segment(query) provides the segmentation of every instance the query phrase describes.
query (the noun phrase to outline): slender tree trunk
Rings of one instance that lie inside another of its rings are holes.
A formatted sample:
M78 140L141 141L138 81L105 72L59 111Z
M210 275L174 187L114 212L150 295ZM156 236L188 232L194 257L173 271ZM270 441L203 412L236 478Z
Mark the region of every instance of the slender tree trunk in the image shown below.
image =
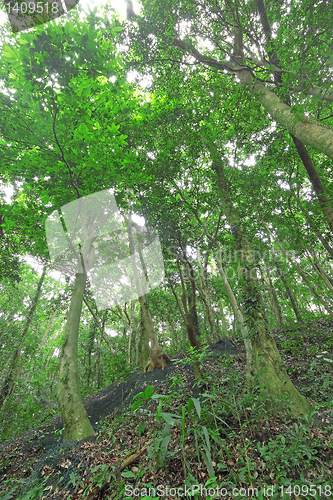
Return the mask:
M147 364L150 355L149 340L149 336L143 320L143 314L142 309L140 303L140 336L138 346L138 366L145 368Z
M92 368L92 353L94 345L94 341L96 336L96 322L94 322L93 327L91 331L90 339L89 343L88 360L88 386L90 385L90 381Z
M286 291L290 300L291 304L297 320L298 322L302 322L302 317L298 307L297 304L296 300L291 289L288 284L288 282L281 268L275 253L273 247L271 247L272 256L276 267L278 272L279 277L283 283Z
M298 272L313 294L320 302L325 308L329 314L333 317L333 311L330 306L323 297L320 296L313 285L312 285L299 265L290 258L290 257L285 251L280 244L277 239L273 237L267 225L263 222L263 223L267 230L268 230L278 246L286 258Z
M248 329L245 323L243 315L239 307L235 296L232 290L227 277L224 271L222 264L222 257L221 246L219 242L217 242L218 253L216 259L218 268L222 281L224 285L234 314L234 338L235 336L235 332L236 318L240 328L245 347L246 355L246 378L249 385L252 381L254 373L253 358L253 351L251 341L249 335Z
M151 342L151 353L150 355L153 369L160 368L164 369L166 365L170 363L170 358L160 346L158 340L153 324L150 313L146 304L145 297L144 295L140 294L141 288L141 284L134 256L135 251L132 233L132 222L130 212L127 219L127 230L129 242L133 273L134 275L136 286L142 311L144 324ZM139 253L142 267L144 271L147 281L148 278L144 261L142 255L141 249L139 247Z
M269 282L271 294L272 294L272 301L274 305L274 307L276 311L277 322L279 327L283 327L283 317L281 308L278 299L276 292L271 279L270 272L268 267L266 267L267 274Z
M12 387L15 383L16 378L15 374L20 357L22 348L24 344L25 340L27 334L37 307L38 301L40 297L41 293L42 286L46 275L47 267L49 266L44 266L42 274L38 284L36 293L31 306L26 322L19 344L14 355L11 363L9 369L8 373L3 384L2 389L0 395L0 409L12 390Z
M229 333L225 317L224 310L222 302L222 299L220 299L219 300L220 318L221 318L222 324L222 330L223 334L225 337L229 337Z
M79 326L86 279L86 273L77 273L65 330L65 340L59 364L59 376L57 388L57 398L64 424L64 439L72 439L81 440L95 433L88 418L86 410L83 405L78 374L78 364L77 355Z
M208 317L208 321L210 326L211 334L211 338L212 342L217 342L219 338L219 335L217 330L213 308L212 307L211 298L208 286L207 273L208 256L211 249L211 244L208 248L204 261L204 266L202 266L199 247L197 248L198 262L201 272L202 278L199 273L199 282L201 289L203 295L205 299L205 303L207 310Z
M52 314L49 322L40 344L40 347L42 347L47 340L49 334L54 322L54 319L58 311L58 308L56 308L53 312Z
M100 366L101 356L102 342L99 338L97 341L98 347L95 358L95 370L93 384L94 389L97 389L98 391L99 385L99 380Z
M178 308L183 318L187 335L189 341L191 346L198 350L201 348L201 344L199 340L196 336L194 330L192 320L192 315L191 306L189 309L186 299L186 290L182 273L178 263L181 281L183 290L181 299L180 301L178 297L173 285L171 281L170 282L171 289L174 296L176 300Z
M176 334L174 325L172 320L168 317L167 322L167 323L169 326L171 341L171 345L172 343L173 348L175 348L175 340Z
M197 312L196 303L192 309L192 323L195 334L197 337L201 335L200 329L199 326L198 314ZM191 309L192 291L190 285L190 283L188 283L188 304Z
M103 340L105 341L111 353L114 354L115 352L109 339L97 316L91 307L86 297L83 297L83 300L94 319L96 323L101 332ZM105 310L105 316L107 313L108 309ZM105 318L104 320L104 325L105 323Z
M129 333L128 340L127 357L127 364L129 365L131 361L131 343L132 335L132 331L130 328Z
M319 240L320 240L327 252L331 255L333 255L333 250L332 248L322 235L316 228L315 225L307 213L304 214L312 230L316 235Z

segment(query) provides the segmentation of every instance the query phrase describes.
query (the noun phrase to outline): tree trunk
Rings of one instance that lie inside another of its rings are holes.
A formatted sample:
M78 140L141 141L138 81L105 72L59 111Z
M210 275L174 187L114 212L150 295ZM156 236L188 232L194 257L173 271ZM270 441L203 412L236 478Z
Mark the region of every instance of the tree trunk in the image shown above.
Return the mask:
M192 315L192 323L195 334L197 337L201 335L199 324L197 311L196 304L195 304L193 308ZM189 283L188 286L188 304L191 309L192 291Z
M198 264L201 271L202 279L199 274L199 282L201 289L203 295L205 299L205 304L207 309L208 319L210 327L211 333L211 338L212 342L217 342L219 338L219 335L217 330L213 308L212 309L211 297L209 291L207 279L207 271L208 259L209 253L211 249L211 245L209 245L208 249L205 256L204 262L204 266L202 266L199 247L197 248Z
M134 256L135 251L132 233L132 222L130 212L127 219L127 228L130 250L130 254L132 256L132 264L133 274L135 279L136 287L142 311L144 324L151 342L151 364L153 369L160 368L164 369L167 364L171 362L170 358L160 346L158 340L149 311L145 302L145 296L140 294L141 288L141 284ZM142 257L142 251L139 252L142 267L146 275L147 282L148 282L145 264Z
M246 378L249 385L252 381L254 373L253 358L253 353L252 346L249 335L248 329L245 323L243 315L238 305L234 294L232 290L227 277L222 266L222 257L221 246L219 242L217 242L218 253L217 254L217 259L216 259L219 272L227 293L234 315L234 337L235 335L235 329L236 319L237 319L241 332L245 347L246 353Z
M317 292L315 288L310 282L307 278L305 274L299 265L291 259L289 255L287 254L278 241L277 238L273 238L280 249L286 258L298 272L313 294L320 302L325 308L329 314L333 317L333 311L330 306L323 297L320 296ZM263 222L264 225L271 235L272 237L272 234L269 229L267 225Z
M12 391L12 388L15 383L17 370L17 366L20 358L21 351L35 312L37 307L38 301L40 297L42 287L45 277L48 266L44 266L42 274L38 284L36 293L31 306L27 319L26 324L24 329L18 346L14 355L6 378L3 384L2 389L0 395L0 409L4 403L6 399Z
M103 341L104 339L111 353L114 354L115 352L109 339L106 333L105 332L104 328L100 323L99 319L95 313L92 309L86 297L83 297L83 300L94 319L96 324L100 330L102 335ZM105 309L105 316L107 314L108 309ZM105 317L104 315L104 323L105 325L106 316Z
M283 327L283 317L281 308L278 299L276 292L271 279L270 272L268 267L266 267L267 274L269 282L273 305L276 312L277 323L279 327Z
M253 261L249 243L245 233L245 229L241 224L235 212L229 192L222 163L214 160L212 166L217 175L219 189L223 210L231 227L236 246L239 265L239 281L243 281L243 309L253 350L253 370L258 379L261 391L271 398L286 396L291 399L291 412L297 415L303 415L309 412L306 400L294 387L283 364L274 339L269 330L257 277L256 269Z
M88 359L88 386L90 385L90 381L92 368L92 353L94 345L94 341L96 336L96 321L95 321L92 328L90 338L89 344Z
M59 364L59 377L57 387L57 398L64 424L64 439L72 439L81 440L95 433L88 418L86 410L83 406L78 373L78 364L77 355L79 326L86 279L86 273L77 273L69 310L65 331L65 339Z
M286 291L290 300L291 304L298 322L302 322L302 317L299 310L294 296L293 293L288 284L288 282L280 266L273 247L271 247L272 256L276 267L280 278L284 285Z
M315 166L302 140L289 131L299 156L308 174L310 181L317 196L325 219L331 231L333 231L333 209L330 201L325 192L325 190ZM274 40L272 40L271 28L269 23L265 6L263 0L257 0L257 5L262 25L264 30L269 57L269 59L275 66L280 67L280 61L275 49ZM282 84L282 74L274 72L274 79L277 84ZM290 97L288 95L285 102L290 108L291 102Z
M147 329L145 328L145 324L143 320L143 314L142 309L140 304L140 337L138 345L138 366L143 367L144 369L147 364L149 357L150 353L149 342L149 337Z
M225 337L229 337L229 333L224 313L224 307L223 309L222 299L219 299L219 303L220 315L222 323L222 330L223 334Z
M93 388L98 390L99 386L99 376L100 370L99 370L101 358L101 354L102 342L99 338L97 341L98 347L95 358L95 370L93 384Z

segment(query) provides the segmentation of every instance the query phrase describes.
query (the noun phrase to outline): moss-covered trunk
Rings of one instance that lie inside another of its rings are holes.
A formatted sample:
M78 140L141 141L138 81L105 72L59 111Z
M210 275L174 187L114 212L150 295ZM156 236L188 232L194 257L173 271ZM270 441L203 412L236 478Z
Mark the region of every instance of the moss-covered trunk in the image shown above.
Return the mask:
M64 439L75 439L80 440L94 434L94 431L88 418L86 410L83 405L79 382L77 353L78 345L78 336L83 297L86 279L86 273L77 273L75 281L74 290L72 296L65 331L65 339L59 364L59 378L57 386L57 398L64 424Z
M290 399L292 413L296 415L305 415L309 410L305 398L296 390L291 381L283 364L274 339L269 329L262 299L252 252L246 234L245 227L241 225L232 203L224 171L222 162L215 160L212 165L217 175L218 184L223 210L232 229L233 237L236 244L239 274L238 279L242 287L242 307L253 351L253 370L258 379L261 391L273 399L280 396L285 396Z

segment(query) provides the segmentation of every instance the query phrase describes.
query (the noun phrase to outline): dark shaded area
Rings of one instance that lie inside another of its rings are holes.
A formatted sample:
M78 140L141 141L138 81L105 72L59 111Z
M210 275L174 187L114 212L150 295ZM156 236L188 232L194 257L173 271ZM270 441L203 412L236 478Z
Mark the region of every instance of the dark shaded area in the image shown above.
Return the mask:
M120 412L125 406L130 405L133 401L133 397L144 390L147 386L151 385L155 386L162 382L165 378L178 372L178 366L174 362L185 357L184 353L172 357L172 361L164 370L158 369L145 373L140 370L136 370L130 373L126 380L111 384L100 391L84 399L83 402L94 430L98 431L97 425L110 414ZM36 448L42 446L47 449L51 447L56 443L62 440L61 436L54 433L63 428L63 422L61 416L58 416L53 419L52 423L38 431L34 437L29 436L30 440L25 446ZM215 359L224 355L228 356L244 353L244 348L242 342L227 338L222 338L215 344L211 344L206 351L212 352ZM185 367L187 380L190 388L194 383L193 371L190 364L186 364ZM194 392L198 396L198 389Z

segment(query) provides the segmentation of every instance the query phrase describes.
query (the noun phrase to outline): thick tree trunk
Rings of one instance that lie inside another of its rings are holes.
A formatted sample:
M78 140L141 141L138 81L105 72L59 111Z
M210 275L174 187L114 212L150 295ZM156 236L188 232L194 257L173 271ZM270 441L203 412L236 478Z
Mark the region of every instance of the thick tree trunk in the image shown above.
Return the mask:
M219 161L213 161L213 168L217 175L219 189L223 210L231 227L236 246L239 263L239 280L244 282L243 291L243 309L253 350L253 364L254 374L257 375L261 390L271 398L286 396L291 399L291 410L294 414L301 415L307 414L309 410L305 399L295 388L291 382L286 370L282 363L275 341L268 328L264 307L257 279L256 269L252 257L252 253L245 233L245 229L240 223L233 207L224 173L223 166Z
M57 398L64 424L64 439L72 439L81 440L95 433L88 418L86 410L83 406L78 373L78 362L77 358L78 338L81 311L86 279L86 273L77 273L65 330L65 340L59 364L59 378L57 386Z
M289 131L296 148L296 149L307 172L311 183L320 203L324 216L329 227L333 232L333 209L330 201L325 192L325 190L315 166L307 150L305 145L300 138L296 137L291 131ZM257 5L261 21L264 31L266 39L266 43L270 62L279 68L280 63L271 34L271 28L269 23L265 6L263 0L257 0ZM282 77L281 73L275 73L274 76L275 81L278 85L282 83ZM289 106L291 105L291 101L289 95L284 102Z
M48 266L44 266L42 274L38 284L36 293L31 306L21 338L18 346L12 360L8 373L4 382L2 388L0 395L0 409L7 398L13 391L12 389L15 384L17 377L18 370L17 369L23 345L37 307L38 301L40 297L41 293L42 286L46 275L47 267Z

